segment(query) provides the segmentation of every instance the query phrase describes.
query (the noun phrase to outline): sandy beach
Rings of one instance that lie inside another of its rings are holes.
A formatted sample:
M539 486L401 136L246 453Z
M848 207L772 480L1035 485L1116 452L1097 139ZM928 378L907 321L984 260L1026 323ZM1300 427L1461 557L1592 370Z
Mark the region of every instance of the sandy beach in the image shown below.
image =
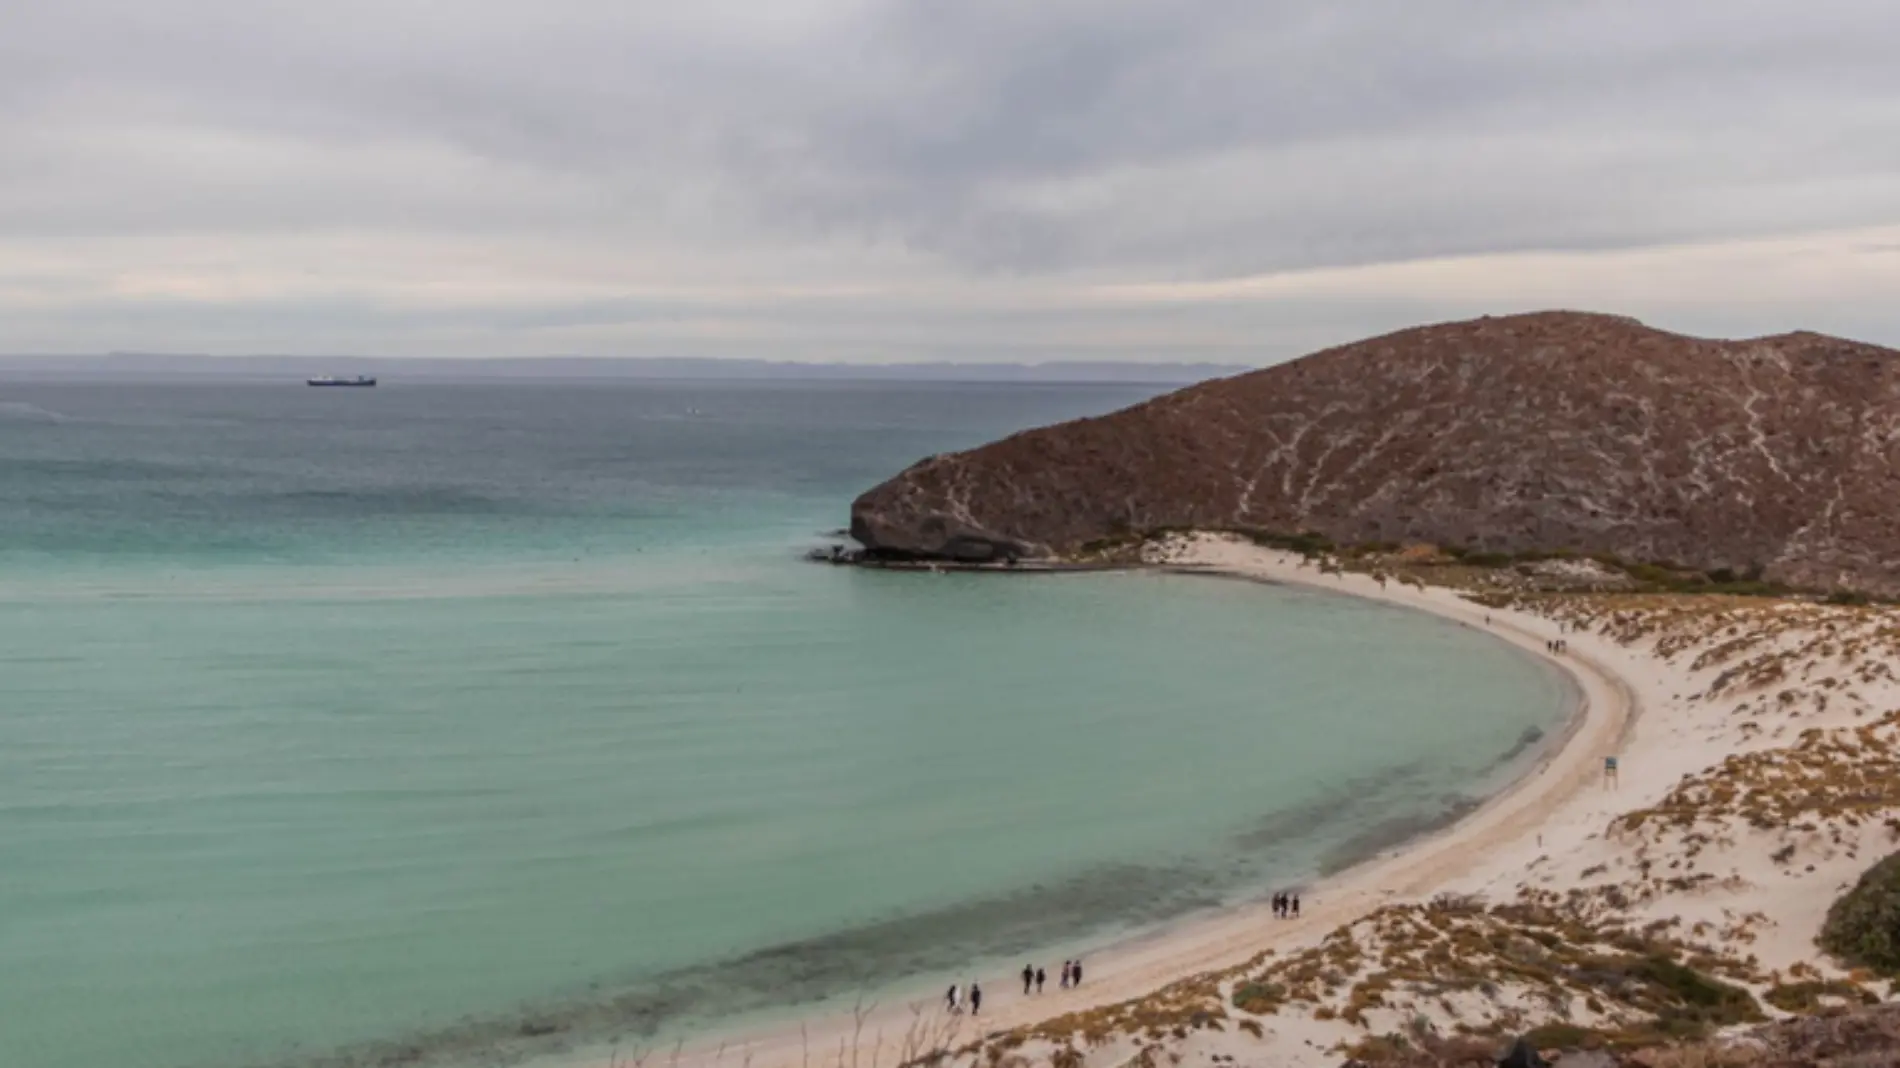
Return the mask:
M862 1046L865 1064L881 1044L885 1064L917 1032L928 1034L927 1044L957 1045L1054 1016L1130 1000L1187 976L1234 966L1270 949L1282 951L1313 943L1325 933L1388 902L1425 897L1455 883L1486 881L1534 859L1517 846L1535 850L1538 832L1557 848L1564 827L1580 828L1607 809L1597 792L1603 755L1614 753L1641 705L1633 690L1592 641L1575 642L1568 657L1553 657L1544 646L1558 631L1551 621L1516 612L1490 612L1447 589L1419 589L1357 575L1324 576L1300 557L1208 537L1159 563L1170 568L1252 581L1297 584L1421 610L1491 633L1533 655L1554 660L1575 679L1580 693L1580 710L1534 768L1454 825L1379 855L1308 888L1299 920L1276 920L1265 902L1179 925L1169 931L1088 953L1085 986L1075 991L1056 990L1053 973L1045 993L1024 999L1015 975L980 976L986 995L980 1027L968 1019L944 1019L939 1000L872 1007L862 1019L839 1015L804 1021L803 1031L781 1027L733 1037L722 1047L693 1049L682 1059L696 1063L749 1057L758 1065L803 1063L818 1050L835 1060L841 1044ZM1575 815L1559 812L1567 806L1581 808Z
M1491 634L1567 670L1580 689L1580 711L1533 768L1461 820L1305 888L1301 918L1277 920L1264 902L1088 953L1086 984L1025 999L1014 975L977 976L987 992L981 1022L945 1015L938 1000L879 1006L729 1038L721 1046L688 1050L681 1062L894 1064L920 1057L969 1062L1004 1056L1116 1065L1155 1049L1210 1058L1270 1055L1275 1065L1338 1064L1342 1049L1398 1027L1522 1028L1555 1018L1606 1028L1624 1019L1615 1004L1589 1008L1507 977L1480 996L1431 982L1395 983L1376 977L1370 999L1363 994L1379 946L1390 961L1396 920L1441 908L1558 900L1618 938L1626 923L1674 932L1711 959L1730 959L1729 978L1775 1002L1796 976L1846 983L1812 945L1827 906L1900 832L1893 821L1814 818L1780 824L1740 810L1731 792L1714 791L1729 804L1694 804L1695 790L1741 754L1780 764L1780 747L1832 730L1867 738L1894 695L1892 628L1879 610L1755 599L1563 595L1475 601L1462 591L1322 568L1304 558L1225 536L1201 535L1149 547L1152 566L1262 582L1297 584L1420 610ZM1242 988L1279 989L1280 977L1322 957L1346 967L1310 995L1249 1014L1233 1004ZM1843 660L1817 692L1775 688L1780 681L1813 675ZM1846 984L1818 997L1852 997ZM1606 775L1605 757L1619 761L1615 780Z

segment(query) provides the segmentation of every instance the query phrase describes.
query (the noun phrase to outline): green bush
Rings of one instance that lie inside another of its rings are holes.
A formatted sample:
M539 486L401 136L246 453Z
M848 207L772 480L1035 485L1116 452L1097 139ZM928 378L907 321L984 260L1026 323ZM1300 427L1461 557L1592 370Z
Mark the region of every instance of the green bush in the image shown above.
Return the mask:
M1850 965L1871 968L1889 975L1900 974L1900 852L1879 862L1862 875L1856 886L1834 902L1830 908L1818 941L1823 949Z
M1232 1001L1235 1007L1247 1012L1263 1015L1272 1014L1285 999L1286 993L1285 987L1278 983L1249 982L1239 986L1233 993Z
M1245 535L1257 545L1268 548L1294 552L1307 557L1320 556L1334 551L1335 546L1331 540L1319 532L1305 531L1292 535L1260 530L1246 530Z
M1618 1000L1653 1013L1653 1018L1619 1034L1618 1042L1640 1044L1703 1036L1720 1028L1762 1019L1758 1003L1749 991L1712 977L1656 951L1638 955L1594 958L1572 976Z
M1514 558L1508 553L1488 551L1466 552L1461 558L1461 562L1469 566L1479 568L1499 568L1507 566L1514 562Z
M1747 1019L1754 1006L1752 996L1742 989L1712 978L1692 968L1659 955L1652 955L1628 970L1632 976L1649 982L1666 991L1685 1007L1706 1011L1706 1015L1720 1023L1732 1023Z

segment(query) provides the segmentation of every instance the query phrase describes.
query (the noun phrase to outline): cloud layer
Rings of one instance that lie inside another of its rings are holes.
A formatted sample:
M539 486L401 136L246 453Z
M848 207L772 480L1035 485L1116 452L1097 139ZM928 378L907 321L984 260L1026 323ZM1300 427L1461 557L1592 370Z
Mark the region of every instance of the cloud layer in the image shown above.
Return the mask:
M1888 309L1900 275L1900 172L1900 7L1880 0L1547 4L1494 0L1335 4L1262 0L883 3L866 0L705 0L691 5L585 0L260 4L246 0L63 0L0 12L0 351L168 350L281 353L715 355L848 360L1127 358L1267 361L1416 320L1560 305L1629 312L1672 327L1733 335L1805 325L1900 344L1900 314Z

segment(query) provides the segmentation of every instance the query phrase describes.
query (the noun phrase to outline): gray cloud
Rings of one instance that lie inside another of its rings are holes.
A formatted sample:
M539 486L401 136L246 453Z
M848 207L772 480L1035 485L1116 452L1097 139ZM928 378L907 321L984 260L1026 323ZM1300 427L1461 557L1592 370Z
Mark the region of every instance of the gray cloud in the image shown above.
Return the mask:
M602 352L904 358L1019 350L1082 356L1245 354L1264 360L1414 318L1512 307L1530 270L1576 276L1575 288L1531 288L1721 331L1763 321L1887 330L1882 310L1832 295L1899 281L1869 236L1900 221L1900 77L1885 51L1900 35L1900 8L1878 1L1545 4L1490 0L1340 4L1215 0L1192 3L806 0L680 5L578 0L532 4L343 1L274 6L229 0L66 0L0 12L0 350L210 347L221 351ZM1823 234L1829 284L1723 303L1726 272L1749 271L1764 239ZM1287 288L1215 301L1104 303L1102 287L1197 283L1358 267L1365 293ZM1383 266L1453 258L1491 260L1492 271L1459 269L1461 291L1393 292ZM1605 275L1606 255L1684 245L1696 271L1653 257L1654 285L1633 295Z

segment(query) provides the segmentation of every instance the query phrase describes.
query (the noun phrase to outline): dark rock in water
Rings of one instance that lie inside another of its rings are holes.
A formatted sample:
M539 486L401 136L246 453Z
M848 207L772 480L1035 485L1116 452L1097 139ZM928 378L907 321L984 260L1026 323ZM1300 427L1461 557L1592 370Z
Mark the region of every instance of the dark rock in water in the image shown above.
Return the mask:
M1095 542L1171 528L1234 529L1289 535L1311 532L1338 544L1422 542L1490 554L1566 550L1810 587L1900 595L1900 498L1892 481L1900 450L1900 352L1809 332L1725 342L1670 334L1621 317L1549 312L1426 326L1347 345L1264 370L1191 387L1113 414L1022 433L971 451L928 458L861 496L853 505L850 532L874 558L975 561L1065 554Z
M850 549L842 545L833 545L826 548L814 548L806 553L805 557L808 561L838 564L858 563L862 555L860 551Z
M1551 1068L1550 1063L1541 1056L1524 1037L1519 1037L1505 1054L1498 1062L1498 1068Z

